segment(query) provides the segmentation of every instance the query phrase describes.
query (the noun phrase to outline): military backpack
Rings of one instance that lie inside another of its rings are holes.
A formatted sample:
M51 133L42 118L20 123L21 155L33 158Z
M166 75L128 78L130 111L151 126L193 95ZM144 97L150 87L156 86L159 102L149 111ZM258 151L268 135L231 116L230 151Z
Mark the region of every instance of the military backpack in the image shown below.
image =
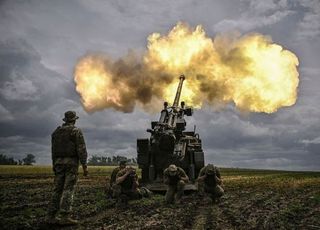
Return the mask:
M59 126L54 132L52 135L52 156L53 158L62 157L77 157L76 144L75 135L73 135L73 132L76 128L73 126Z

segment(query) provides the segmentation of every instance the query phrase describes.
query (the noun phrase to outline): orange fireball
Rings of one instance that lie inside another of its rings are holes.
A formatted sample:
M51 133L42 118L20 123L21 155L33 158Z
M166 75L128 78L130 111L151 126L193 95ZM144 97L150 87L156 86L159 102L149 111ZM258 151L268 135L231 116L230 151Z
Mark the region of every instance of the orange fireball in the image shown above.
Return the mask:
M84 107L88 111L94 111L112 107L119 110L127 112L132 110L136 104L141 105L145 108L152 102L162 100L173 101L180 73L186 75L186 80L181 97L187 104L199 108L205 103L213 106L233 102L238 109L245 111L271 113L276 112L279 108L295 104L297 97L297 90L299 82L297 67L299 63L295 54L272 42L271 38L258 34L249 34L242 37L222 34L213 39L207 36L203 28L199 25L194 29L183 23L178 23L166 36L158 33L151 34L148 38L147 50L142 57L135 57L135 61L125 61L126 58L114 61L100 55L88 55L81 59L75 69L76 90L80 93ZM145 100L143 96L149 96ZM131 110L126 109L130 105Z

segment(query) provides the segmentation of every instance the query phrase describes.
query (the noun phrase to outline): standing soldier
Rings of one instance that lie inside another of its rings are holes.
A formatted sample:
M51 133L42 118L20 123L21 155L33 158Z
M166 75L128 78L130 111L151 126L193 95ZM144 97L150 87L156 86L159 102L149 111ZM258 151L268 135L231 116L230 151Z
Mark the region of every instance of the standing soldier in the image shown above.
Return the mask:
M208 164L208 165L202 168L199 173L198 179L198 189L200 193L206 193L210 195L213 201L220 198L224 193L224 191L222 187L221 188L222 182L220 171L217 167L211 164Z
M174 201L179 202L183 194L185 185L189 180L189 179L185 172L182 168L176 166L176 165L172 164L166 169L165 169L163 174L164 182L168 186L165 197L166 202L169 204L173 203Z
M82 165L84 177L88 175L87 164L87 153L83 135L80 129L75 126L75 121L79 118L74 111L67 111L63 120L65 123L57 128L52 134L52 152L53 170L55 175L54 182L54 187L52 199L50 203L47 219L48 223L58 223L63 225L76 224L78 223L78 221L71 219L70 216L71 207L73 202L73 196L75 187L78 177L79 160ZM56 216L60 210L61 219Z
M126 167L117 173L115 185L113 185L113 197L118 199L119 204L126 205L129 199L138 199L142 198L142 194L139 188L138 177L136 173L136 170L132 167Z

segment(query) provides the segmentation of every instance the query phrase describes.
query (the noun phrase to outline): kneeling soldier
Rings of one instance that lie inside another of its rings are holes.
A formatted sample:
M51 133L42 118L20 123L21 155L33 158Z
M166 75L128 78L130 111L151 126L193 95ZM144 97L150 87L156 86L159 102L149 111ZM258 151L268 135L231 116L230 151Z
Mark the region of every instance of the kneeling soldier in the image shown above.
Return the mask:
M168 186L165 197L166 202L170 204L174 202L174 201L178 202L181 198L183 194L185 183L187 183L189 179L184 170L183 169L172 164L166 169L165 169L163 174L164 182Z
M112 172L110 180L110 187L112 187L116 182L116 177L119 171L120 171L126 168L126 162L127 161L123 160L121 162L120 160L119 166L115 168Z
M113 186L115 186L117 187L116 183L116 179L118 172L126 168L126 161L122 160L121 162L120 160L119 166L115 168L112 172L110 179L110 181L108 176L106 179L106 180L109 184L106 185L106 192L107 194L110 198L113 197Z
M212 164L208 164L208 165L202 168L199 173L198 179L198 189L200 193L203 192L211 195L211 197L214 201L219 198L224 194L224 191L222 187L221 188L222 182L221 175L219 169L213 165Z
M115 185L113 185L113 197L117 199L118 199L118 201L125 205L127 204L128 200L137 199L143 198L139 188L138 177L135 169L131 167L128 167L121 170L117 173Z

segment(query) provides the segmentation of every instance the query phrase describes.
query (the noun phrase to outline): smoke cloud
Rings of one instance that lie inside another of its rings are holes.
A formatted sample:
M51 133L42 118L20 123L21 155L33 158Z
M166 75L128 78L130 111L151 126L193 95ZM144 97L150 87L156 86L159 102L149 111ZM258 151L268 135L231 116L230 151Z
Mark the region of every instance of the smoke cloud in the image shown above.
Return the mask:
M293 105L296 101L299 81L297 68L299 59L291 52L272 42L270 37L259 34L249 34L242 36L235 34L221 34L213 38L208 37L202 27L198 26L194 29L183 23L178 23L166 36L155 33L151 34L148 38L147 50L142 54L131 51L124 57L117 60L100 53L88 54L81 58L74 69L74 77L77 92L80 94L84 108L88 113L110 108L127 113L133 111L135 107L139 106L146 110L150 111L161 102L165 100L171 103L173 101L180 74L184 74L186 78L181 97L188 105L199 108L205 104L216 106L233 102L238 109L245 111L271 113L275 112L281 107Z

